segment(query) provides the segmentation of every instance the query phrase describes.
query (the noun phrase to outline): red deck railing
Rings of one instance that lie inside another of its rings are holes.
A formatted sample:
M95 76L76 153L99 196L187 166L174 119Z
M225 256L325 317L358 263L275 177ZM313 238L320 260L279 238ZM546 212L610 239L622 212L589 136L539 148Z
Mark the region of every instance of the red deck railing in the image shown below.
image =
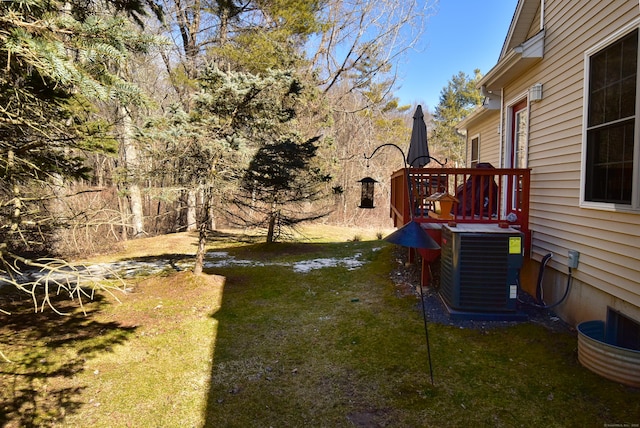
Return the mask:
M530 169L458 168L407 168L396 171L391 177L391 215L395 227L400 227L413 219L421 223L454 223L506 224L524 232L527 252L530 239L529 220ZM441 212L438 202L433 201L445 193L457 199L449 212Z

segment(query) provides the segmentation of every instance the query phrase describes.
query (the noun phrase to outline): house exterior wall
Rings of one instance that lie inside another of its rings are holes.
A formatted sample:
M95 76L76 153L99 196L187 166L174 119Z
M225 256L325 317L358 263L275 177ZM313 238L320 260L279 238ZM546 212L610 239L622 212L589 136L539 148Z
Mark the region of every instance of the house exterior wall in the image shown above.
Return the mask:
M624 311L640 320L640 244L637 239L640 229L640 212L635 214L580 208L582 164L585 69L585 52L639 17L638 2L630 1L599 2L598 7L585 7L584 2L569 2L558 0L545 0L546 33L544 58L535 71L544 85L544 99L533 105L530 115L529 166L533 168L531 196L531 223L535 253L553 252L559 261L555 267L564 277L568 249L575 249L581 253L578 269L574 273L574 283L567 304L559 310L568 321L576 323L589 319L605 319L607 305ZM554 276L554 297L559 298L567 282Z
M497 167L500 165L500 134L498 128L501 113L497 110L492 110L488 115L485 121L478 127L474 129L473 134L468 133L467 138L467 167L470 167L471 151L471 139L476 136L480 137L479 148L479 162L488 162Z
M495 156L497 147L506 142L508 126L509 106L527 95L528 88L539 82L543 83L543 100L529 103L529 120L527 166L532 169L530 224L532 232L532 258L539 261L545 253L553 252L554 256L545 273L545 300L549 303L561 298L567 284L568 249L580 251L579 267L573 271L573 280L567 301L555 309L566 321L574 324L591 319L605 319L608 305L640 321L640 212L588 208L580 203L583 160L583 124L585 77L585 53L620 30L640 19L640 8L637 0L619 0L597 3L597 8L585 1L544 0L545 41L544 57L502 87L502 115L485 114L468 125L467 136L480 134L481 158ZM499 143L484 134L496 128L501 119L503 130ZM504 166L504 149L499 156Z

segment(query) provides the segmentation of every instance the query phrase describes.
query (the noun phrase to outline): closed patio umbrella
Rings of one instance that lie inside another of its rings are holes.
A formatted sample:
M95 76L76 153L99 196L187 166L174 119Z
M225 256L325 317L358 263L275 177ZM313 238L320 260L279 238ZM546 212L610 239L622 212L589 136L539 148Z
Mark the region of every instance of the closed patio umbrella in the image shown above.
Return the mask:
M430 160L427 138L427 130L421 105L418 105L413 116L413 124L411 138L407 158L407 162L411 167L420 168L428 164Z

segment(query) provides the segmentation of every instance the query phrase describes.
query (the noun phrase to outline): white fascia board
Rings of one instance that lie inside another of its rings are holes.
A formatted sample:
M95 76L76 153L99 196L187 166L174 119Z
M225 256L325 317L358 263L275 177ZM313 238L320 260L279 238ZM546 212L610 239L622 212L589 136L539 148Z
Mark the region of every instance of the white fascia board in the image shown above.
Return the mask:
M543 30L522 44L514 48L497 63L479 82L477 86L479 88L483 86L489 91L500 91L504 85L517 76L533 62L543 58L544 52L544 41L545 31Z

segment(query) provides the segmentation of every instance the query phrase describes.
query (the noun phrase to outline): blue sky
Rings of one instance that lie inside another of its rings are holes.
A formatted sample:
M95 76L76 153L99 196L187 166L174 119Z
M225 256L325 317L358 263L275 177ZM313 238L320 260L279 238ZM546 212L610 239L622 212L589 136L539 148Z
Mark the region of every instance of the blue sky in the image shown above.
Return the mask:
M452 76L462 71L472 77L474 69L479 68L484 75L496 64L518 0L440 0L435 13L427 21L420 45L420 51L410 53L409 57L399 65L399 88L395 93L402 104L421 103L432 112L439 101L441 91L448 83Z

